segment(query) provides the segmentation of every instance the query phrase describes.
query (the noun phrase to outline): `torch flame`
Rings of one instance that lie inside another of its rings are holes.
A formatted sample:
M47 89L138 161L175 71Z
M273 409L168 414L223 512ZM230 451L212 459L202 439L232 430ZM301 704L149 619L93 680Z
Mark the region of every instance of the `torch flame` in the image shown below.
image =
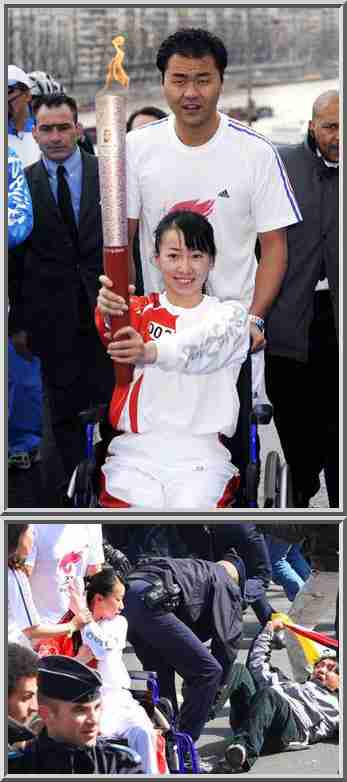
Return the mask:
M110 86L112 80L117 81L125 87L127 87L129 83L129 78L122 64L124 59L125 54L121 47L124 47L125 40L123 36L119 35L112 40L112 44L116 50L116 53L109 65L106 78L106 85Z

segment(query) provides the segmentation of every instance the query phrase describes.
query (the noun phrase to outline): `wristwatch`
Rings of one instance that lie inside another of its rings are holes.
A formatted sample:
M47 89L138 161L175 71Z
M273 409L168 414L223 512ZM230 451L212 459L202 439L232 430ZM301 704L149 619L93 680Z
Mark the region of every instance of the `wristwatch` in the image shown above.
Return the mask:
M249 320L252 324L253 322L262 334L263 334L265 330L265 323L264 319L259 316L253 314L249 314Z

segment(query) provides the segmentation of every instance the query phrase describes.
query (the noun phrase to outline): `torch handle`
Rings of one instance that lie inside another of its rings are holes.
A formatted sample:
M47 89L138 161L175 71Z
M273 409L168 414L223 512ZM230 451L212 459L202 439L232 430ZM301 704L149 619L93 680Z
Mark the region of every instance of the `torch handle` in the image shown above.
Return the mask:
M128 246L122 247L104 247L103 254L103 261L105 274L112 280L114 287L114 292L121 296L128 302L129 298L128 285L129 285L128 266ZM120 364L114 363L115 376L117 385L124 386L131 382L133 374L133 366L129 364ZM112 335L119 329L130 324L129 311L120 317L116 316L111 316L111 325Z

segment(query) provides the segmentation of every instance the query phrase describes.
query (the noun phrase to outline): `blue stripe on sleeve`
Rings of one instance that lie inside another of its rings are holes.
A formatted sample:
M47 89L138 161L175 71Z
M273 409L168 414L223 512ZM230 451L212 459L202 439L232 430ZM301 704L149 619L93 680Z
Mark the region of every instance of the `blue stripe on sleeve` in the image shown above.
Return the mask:
M244 125L229 121L227 125L237 131L259 139L270 146L274 153L279 168L282 181L286 192L294 213L298 221L302 221L302 216L299 207L297 203L283 163L275 147L269 139L244 126Z

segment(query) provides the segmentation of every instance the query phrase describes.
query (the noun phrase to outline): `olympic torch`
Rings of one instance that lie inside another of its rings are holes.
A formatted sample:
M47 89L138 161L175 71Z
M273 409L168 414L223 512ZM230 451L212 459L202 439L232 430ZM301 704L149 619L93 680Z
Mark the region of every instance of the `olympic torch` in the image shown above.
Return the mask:
M127 90L129 79L122 65L124 54L122 47L124 43L124 36L118 36L112 40L116 53L108 68L105 87L96 94L96 119L97 141L103 235L103 262L105 274L111 279L114 285L113 290L128 302L129 296L127 207L126 194L126 132ZM115 373L117 384L123 386L131 381L133 371L131 365L115 364ZM120 317L111 316L110 322L112 334L118 329L129 324L129 315L127 313Z

